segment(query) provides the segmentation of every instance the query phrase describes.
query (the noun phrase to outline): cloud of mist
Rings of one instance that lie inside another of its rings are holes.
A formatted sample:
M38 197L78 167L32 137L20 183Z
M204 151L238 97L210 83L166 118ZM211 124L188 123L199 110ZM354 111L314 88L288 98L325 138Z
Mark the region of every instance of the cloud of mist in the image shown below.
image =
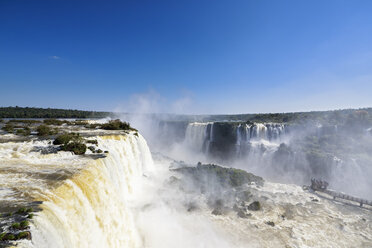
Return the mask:
M327 180L334 189L344 191L359 196L371 198L372 181L368 178L372 177L372 160L367 151L372 145L368 133L361 134L359 124L345 124L344 128L338 128L334 125L329 127L316 124L313 120L299 125L292 126L290 132L286 133L276 140L254 139L242 146L235 144L230 144L225 148L232 150L233 154L210 154L206 145L206 127L198 131L190 128L191 117L186 120L177 115L170 113L181 113L194 104L191 97L186 96L172 101L163 97L155 91L149 91L142 94L133 95L125 105L116 109L117 112L126 112L131 114L122 114L120 118L131 123L145 137L153 152L159 152L174 159L188 162L192 164L199 162L220 164L230 167L238 167L254 173L270 180L284 183L309 184L312 177ZM333 150L336 152L340 150L339 154L333 154ZM236 148L242 150L235 153ZM328 151L323 149L332 149ZM337 129L337 133L333 132Z
M150 90L142 93L133 94L129 99L129 100L124 102L114 109L115 112L138 114L191 114L193 107L193 101L191 92L185 92L180 98L170 99L166 98L156 91L154 90Z

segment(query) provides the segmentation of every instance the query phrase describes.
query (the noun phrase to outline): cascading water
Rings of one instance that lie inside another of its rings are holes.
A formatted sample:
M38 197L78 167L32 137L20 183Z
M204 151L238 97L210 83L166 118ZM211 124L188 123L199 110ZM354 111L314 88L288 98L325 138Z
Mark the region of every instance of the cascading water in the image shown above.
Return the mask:
M31 200L42 201L41 210L35 215L31 229L33 243L23 242L25 247L124 247L143 247L141 238L135 225L129 200L140 190L142 176L152 172L153 164L151 154L145 140L139 135L124 135L102 136L96 138L99 144L100 149L109 151L106 157L95 159L73 155L67 152L61 152L54 154L43 155L38 152L32 152L29 147L36 147L32 141L24 144L12 145L11 150L17 150L9 158L7 162L16 168L19 164L18 175L21 170L28 174L35 176L44 173L44 177L39 179L31 180L26 176L24 180L27 185L19 185L17 191L27 187L27 194ZM66 172L67 179L60 180L53 174ZM17 182L12 178L8 178L8 188L15 187ZM46 147L48 142L40 143ZM14 199L9 202L15 203Z
M67 180L59 187L40 196L43 202L41 206L43 210L35 220L34 241L36 247L141 247L141 240L134 224L133 217L128 205L129 198L134 195L140 185L140 180L145 172L151 170L152 162L150 152L143 138L131 136L126 137L122 136L105 136L97 138L101 148L109 150L109 154L106 158L93 161L77 175Z
M259 123L251 125L252 124L239 124L237 128L237 145L243 144L248 142L252 140L259 140L278 141L285 133L285 126L282 124L267 123L265 124Z
M189 123L186 129L184 144L191 150L194 151L201 152L207 155L213 154L213 149L223 143L234 141L230 146L236 146L236 152L234 155L242 156L247 153L250 148L265 146L271 147L272 146L278 146L287 132L284 124L268 123L264 124L260 123L250 124L241 124L227 123L231 130L236 130L231 133L219 133L218 129L215 128L215 125L221 125L224 123L203 123L195 122L193 123ZM211 147L212 143L214 147Z
M211 135L208 131L208 127L212 124L210 123L202 123L194 122L196 123L191 123L187 125L184 143L192 150L199 151L204 151L206 144L210 139Z

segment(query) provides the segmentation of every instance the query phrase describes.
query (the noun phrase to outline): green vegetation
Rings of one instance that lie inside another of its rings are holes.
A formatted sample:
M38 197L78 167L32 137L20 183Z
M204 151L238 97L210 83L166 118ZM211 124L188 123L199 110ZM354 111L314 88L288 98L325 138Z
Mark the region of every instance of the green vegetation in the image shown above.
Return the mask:
M110 116L113 116L113 113L107 112L88 111L76 110L57 109L47 108L20 107L16 106L17 107L0 107L0 118L102 118Z
M81 134L75 133L65 133L56 137L56 138L53 142L54 145L66 145L70 142L82 142L83 140L83 138L79 135Z
M29 239L30 237L30 232L26 232L28 231L24 232L21 232L17 234L16 238L19 239Z
M8 230L8 232L1 232L0 235L0 242L5 241L13 241L23 239L31 239L31 235L30 231L22 231L28 229L30 225L30 221L29 220L33 218L33 213L34 209L30 207L29 208L25 207L22 207L13 213L14 212L9 212L1 215L0 217L6 218L7 217L15 216L14 218L8 219L11 221L5 221L1 220L2 225L0 226L0 230ZM20 222L12 222L12 220L14 221L15 220ZM0 247L2 247L1 244Z
M201 184L208 186L213 182L217 180L220 185L226 186L237 187L254 182L258 185L262 186L264 182L262 178L253 174L240 169L231 168L227 168L212 164L204 164L198 163L197 167L183 167L173 170L182 173L192 177L192 178L196 183Z
M31 131L29 127L25 127L22 129L17 129L16 132L17 135L22 135L27 136L31 134Z
M22 221L18 223L17 222L12 224L11 227L12 229L23 230L21 229L26 229L29 225L30 224L29 221L25 220Z
M44 122L43 123L47 125L52 125L61 126L63 124L70 124L70 122L65 120L50 119L46 119L42 121Z
M19 208L16 212L16 214L24 214L28 213L33 212L33 209L32 208L28 208L22 207L23 208Z
M77 133L67 133L57 136L56 138L53 142L54 145L60 145L62 151L70 151L77 155L81 155L86 153L87 147L84 143L84 139Z
M74 125L83 126L89 125L88 124L88 122L84 120L77 120L73 122Z
M130 130L137 131L136 129L132 128L128 122L123 122L118 119L114 120L112 120L107 123L101 125L101 128L107 130Z
M14 223L10 226L14 229L21 229L21 227L20 223Z
M30 224L29 221L25 220L24 220L20 222L20 227L23 229L27 228L29 225Z
M2 127L2 130L7 131L5 132L12 133L14 130L14 125L10 123L6 123L5 126Z
M17 234L16 235L12 233L1 233L0 236L0 241L11 241L23 239L31 239L31 233L28 231L23 231L25 232L20 232Z
M41 121L39 120L33 120L25 119L27 120L22 119L24 120L20 119L22 120L18 119L11 119L13 120L9 120L8 123L17 123L28 124L32 124L41 123Z
M86 150L87 150L87 146L85 144L78 142L72 142L65 145L61 146L61 149L64 151L70 151L74 153L76 155L81 155L85 154Z
M98 141L96 140L87 140L86 142L90 144L98 145Z
M27 136L31 134L31 129L27 126L18 126L20 125L15 126L14 123L15 122L7 122L2 128L2 130L6 131L8 133L15 133L16 135L20 135Z
M225 115L194 116L181 116L180 119L204 121L228 121L251 122L265 123L269 122L280 123L294 123L298 124L311 123L318 123L325 124L337 125L351 121L352 122L357 120L362 122L372 124L372 108L363 108L361 109L346 109L342 110L322 111L301 112L285 113L276 113L254 114Z
M38 126L36 130L37 130L37 135L40 136L44 136L53 135L57 133L57 131L52 129L52 128L46 125L41 125L39 126Z
M10 233L6 233L2 239L3 241L12 240L16 240L16 238L14 234Z

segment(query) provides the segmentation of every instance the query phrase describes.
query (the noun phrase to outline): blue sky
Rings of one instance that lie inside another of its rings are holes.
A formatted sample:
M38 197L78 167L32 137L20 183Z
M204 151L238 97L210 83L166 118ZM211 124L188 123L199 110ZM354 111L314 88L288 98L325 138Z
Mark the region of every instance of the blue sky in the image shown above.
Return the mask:
M0 0L0 106L30 106L101 110L194 113L242 113L303 111L372 106L372 1L344 0L278 1L254 0L234 1L208 0L132 1L26 0Z

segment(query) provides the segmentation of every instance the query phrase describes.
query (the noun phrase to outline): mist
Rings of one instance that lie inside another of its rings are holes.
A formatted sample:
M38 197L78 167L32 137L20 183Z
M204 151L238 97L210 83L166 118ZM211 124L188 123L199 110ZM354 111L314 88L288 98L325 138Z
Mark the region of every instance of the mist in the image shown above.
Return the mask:
M372 146L370 117L372 113L365 111L362 115L356 110L339 111L319 112L322 118L315 115L306 118L300 122L283 122L277 123L272 121L260 122L240 120L228 120L233 116L228 116L221 120L215 121L217 117L205 115L187 115L181 111L177 114L150 113L150 109L156 112L166 111L162 104L165 100L155 93L151 92L145 94L134 96L130 103L131 114L124 114L119 117L128 121L143 134L151 148L151 152L158 152L175 160L187 162L194 165L198 162L209 163L215 163L228 167L240 168L261 176L273 182L288 183L294 183L301 186L309 184L311 177L328 181L333 189L372 200L372 161L371 150ZM169 109L174 109L173 104L168 102ZM175 100L175 105L183 100Z
M372 199L372 140L370 116L372 116L370 109L362 114L358 114L358 110L315 112L298 121L276 121L278 114L272 116L256 115L250 120L241 115L237 116L229 115L188 115L181 111L177 114L164 114L165 110L157 101L159 97L147 97L142 95L132 99L131 113L118 115L120 119L130 122L145 138L153 155L156 172L146 176L142 194L133 203L136 209L136 222L146 247L262 247L263 239L270 240L266 246L280 246L283 238L273 238L273 233L265 228L270 221L281 222L275 213L284 211L283 216L289 217L294 209L299 212L305 211L296 205L305 199L300 186L309 185L312 178L328 181L330 189L360 197L368 200ZM265 186L247 185L242 188L225 187L217 177L202 174L197 181L186 174L176 172L173 168L196 168L198 164L210 165L216 164L226 168L238 168L261 177L265 180ZM231 216L238 214L239 218L252 218L247 206L255 201L262 203L264 214L255 213L255 226L245 227L243 223L232 221ZM314 224L324 220L323 214L311 218ZM309 204L311 211L317 209L317 205ZM245 228L244 237L236 234ZM284 238L286 244L294 241ZM310 202L320 199L310 197ZM152 106L156 109L155 113L151 112ZM278 197L278 189L283 195ZM333 210L326 214L332 216ZM229 216L228 220L221 216ZM313 231L307 230L307 235ZM201 187L200 181L205 182ZM327 205L330 210L334 208Z

